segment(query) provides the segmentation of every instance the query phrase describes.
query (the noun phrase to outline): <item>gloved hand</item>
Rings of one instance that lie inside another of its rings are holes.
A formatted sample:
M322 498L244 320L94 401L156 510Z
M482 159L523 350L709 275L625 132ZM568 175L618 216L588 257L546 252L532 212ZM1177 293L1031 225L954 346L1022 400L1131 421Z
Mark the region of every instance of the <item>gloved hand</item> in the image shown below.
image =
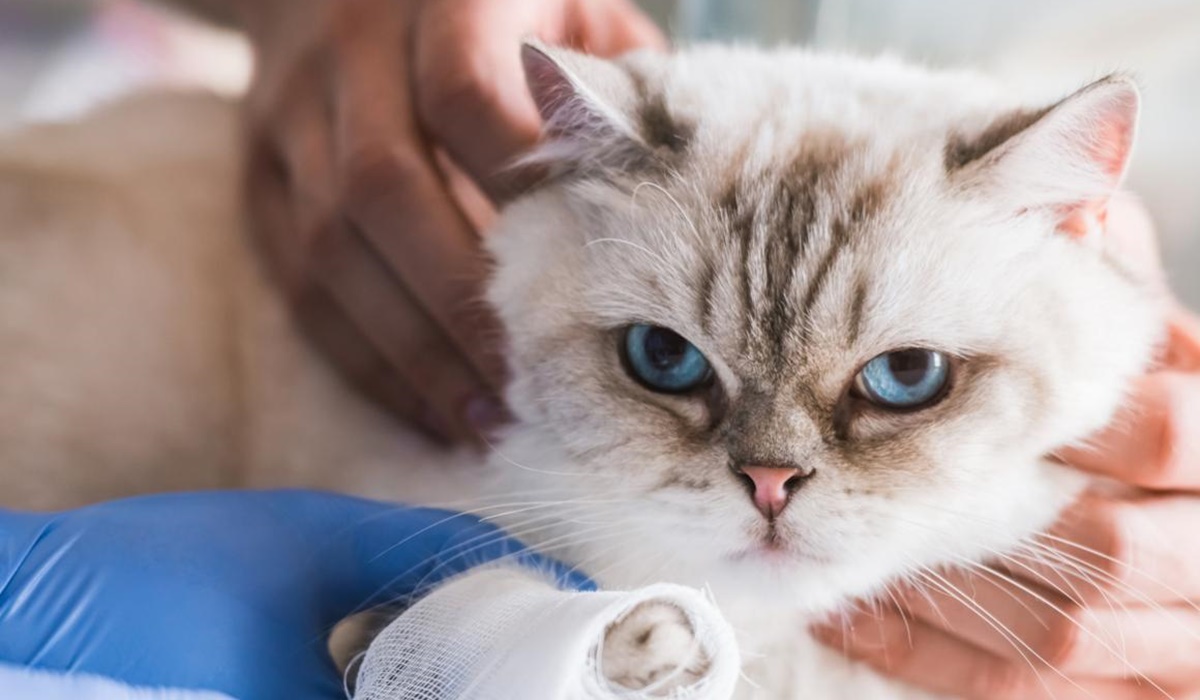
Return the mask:
M412 509L330 494L291 492L219 492L151 496L107 503L52 515L0 512L0 663L61 672L100 674L129 685L218 691L243 700L330 700L343 697L342 682L327 652L327 635L335 623L355 611L408 597L474 565L504 557L548 571L565 585L587 587L587 580L537 556L495 528L467 515L428 509Z

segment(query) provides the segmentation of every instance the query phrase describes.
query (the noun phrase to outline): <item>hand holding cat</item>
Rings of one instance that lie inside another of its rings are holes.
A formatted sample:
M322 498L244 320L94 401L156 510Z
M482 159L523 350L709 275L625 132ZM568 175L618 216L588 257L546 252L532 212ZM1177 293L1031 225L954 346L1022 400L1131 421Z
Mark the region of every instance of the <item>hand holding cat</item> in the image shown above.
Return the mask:
M290 296L301 325L351 381L395 413L443 439L462 439L488 432L505 414L495 397L503 385L502 365L497 352L498 326L481 302L486 266L478 234L496 203L512 195L511 182L500 177L507 163L537 140L541 121L526 88L519 57L520 41L530 36L607 55L665 43L656 27L627 0L337 0L246 3L244 22L258 51L259 73L249 101L251 139L248 190L259 241Z
M895 591L897 606L863 614L817 633L823 641L884 672L930 690L978 700L1183 698L1200 691L1200 564L1200 386L1200 320L1178 307L1169 318L1168 342L1159 367L1138 382L1127 408L1085 449L1071 450L1060 456L1070 464L1114 481L1088 494L1021 555L1005 556L991 566L942 575L941 588ZM1140 209L1123 205L1110 211L1110 231L1121 238L1123 259L1135 267L1158 266L1152 231Z

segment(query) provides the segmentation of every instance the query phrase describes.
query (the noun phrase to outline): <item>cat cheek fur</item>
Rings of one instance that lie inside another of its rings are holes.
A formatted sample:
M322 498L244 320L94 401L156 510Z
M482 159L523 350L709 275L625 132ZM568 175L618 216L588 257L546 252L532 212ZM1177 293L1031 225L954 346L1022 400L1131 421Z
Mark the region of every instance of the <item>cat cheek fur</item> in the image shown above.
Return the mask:
M926 566L977 560L1009 549L1051 520L1084 483L1082 477L1043 461L1042 455L1103 425L1148 360L1159 329L1158 304L1097 245L1055 234L1063 209L1045 201L1018 208L1047 181L1075 183L1077 195L1101 201L1120 176L1110 168L1088 169L1089 140L1077 128L1096 113L1130 114L1131 86L1111 82L1023 118L980 76L932 73L890 62L713 48L667 57L636 55L616 64L539 49L534 94L550 122L552 142L529 158L552 173L545 186L508 209L488 240L498 264L489 296L508 328L513 377L509 399L519 418L496 464L503 490L551 493L560 502L557 522L535 536L612 584L633 585L661 578L714 587L720 596L781 599L807 615L828 610ZM834 415L857 368L881 352L930 346L960 358L953 392L939 406L911 416L860 415L839 436ZM652 395L623 374L612 335L631 322L668 326L698 346L714 365L728 405L720 421L702 400ZM756 552L768 528L730 467L744 452L816 469L776 523L790 554ZM1077 138L1080 149L1034 147L1057 133ZM1064 162L1039 162L1040 152L1052 152Z

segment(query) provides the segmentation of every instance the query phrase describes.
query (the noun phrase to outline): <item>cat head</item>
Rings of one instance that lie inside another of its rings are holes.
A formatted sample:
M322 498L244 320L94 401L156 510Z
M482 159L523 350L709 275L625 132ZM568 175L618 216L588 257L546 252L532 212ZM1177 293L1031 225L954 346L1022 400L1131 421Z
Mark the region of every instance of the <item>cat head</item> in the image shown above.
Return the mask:
M665 55L639 52L614 62L529 45L523 51L530 89L547 124L543 145L523 161L546 173L544 185L506 210L489 240L498 265L489 295L507 328L513 380L507 397L519 420L494 460L509 488L543 504L508 523L516 531L609 582L629 585L663 579L763 594L774 592L819 611L913 570L1006 549L1051 520L1080 482L1042 457L1104 425L1150 356L1160 326L1156 302L1106 244L1102 215L1126 168L1134 137L1139 93L1127 78L1104 78L1048 108L1023 109L978 76L930 72L890 61L712 47Z

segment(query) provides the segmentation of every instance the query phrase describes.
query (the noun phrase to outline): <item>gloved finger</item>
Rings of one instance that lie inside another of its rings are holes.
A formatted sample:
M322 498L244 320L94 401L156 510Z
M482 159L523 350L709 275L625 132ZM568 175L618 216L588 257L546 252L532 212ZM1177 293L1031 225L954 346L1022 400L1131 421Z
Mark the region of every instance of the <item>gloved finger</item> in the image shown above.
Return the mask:
M330 567L323 619L328 625L351 614L380 605L409 601L445 580L475 567L492 563L501 563L525 567L545 573L548 579L568 588L589 589L595 586L583 574L560 563L537 554L499 529L467 514L435 509L392 507L361 501L344 509L339 518L343 524L339 551L332 556L338 565Z
M48 526L52 516L0 509L0 595L4 590L3 582L9 580L9 575L17 569L28 554L32 546L38 539L38 533Z

